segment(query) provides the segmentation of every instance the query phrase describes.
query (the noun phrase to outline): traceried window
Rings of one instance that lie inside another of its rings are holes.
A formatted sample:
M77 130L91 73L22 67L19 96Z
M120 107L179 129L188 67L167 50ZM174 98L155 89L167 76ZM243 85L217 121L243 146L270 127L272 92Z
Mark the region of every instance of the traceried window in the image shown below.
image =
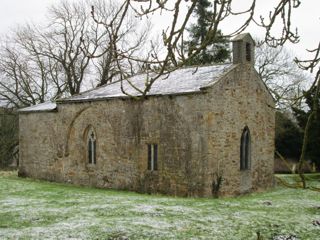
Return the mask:
M148 144L148 170L154 171L158 170L158 163L157 165L158 157L158 145L156 144Z
M88 132L87 139L87 145L88 163L91 164L96 164L96 135L93 129L91 127Z
M246 126L243 130L241 138L240 153L240 170L246 170L250 169L251 159L251 138L249 128Z

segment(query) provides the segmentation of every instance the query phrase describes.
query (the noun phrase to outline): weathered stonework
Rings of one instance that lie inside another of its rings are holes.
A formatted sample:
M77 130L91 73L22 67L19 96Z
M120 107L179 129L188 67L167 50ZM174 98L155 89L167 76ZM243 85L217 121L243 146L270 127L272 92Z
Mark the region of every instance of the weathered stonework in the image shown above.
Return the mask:
M21 112L20 117L20 171L29 177L105 188L122 189L151 193L162 193L183 196L212 196L212 184L218 174L222 175L223 180L219 193L223 195L236 195L273 186L274 128L274 104L273 99L251 64L237 64L214 84L200 92L180 95L151 96L139 101L128 98L124 99L118 98L77 102L60 102L55 112ZM240 170L240 144L242 131L246 125L251 131L251 166L249 170ZM97 164L88 164L86 134L88 127L93 127L96 133L97 155ZM158 144L158 171L147 170L147 146L150 142Z

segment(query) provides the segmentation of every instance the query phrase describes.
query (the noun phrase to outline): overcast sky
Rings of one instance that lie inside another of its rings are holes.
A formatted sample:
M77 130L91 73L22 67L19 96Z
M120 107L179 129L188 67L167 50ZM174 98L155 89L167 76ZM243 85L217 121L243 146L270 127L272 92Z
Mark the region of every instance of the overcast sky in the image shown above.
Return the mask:
M0 34L4 35L12 28L18 24L22 24L28 21L41 22L45 19L46 10L49 5L59 2L61 0L0 0ZM291 46L287 46L294 54L302 57L306 57L305 49L315 48L320 40L320 0L302 0L301 6L293 15L294 18L293 25L297 26L301 37L301 42L297 45L293 47ZM279 0L259 0L259 10L262 13L267 13L271 4ZM255 27L252 27L247 30L254 36L263 36L263 32ZM223 26L223 33L225 30L230 30L235 26L236 22L234 21ZM252 1L244 0L236 0L242 4L249 3ZM167 19L160 19L153 24L155 25L160 22L165 23Z

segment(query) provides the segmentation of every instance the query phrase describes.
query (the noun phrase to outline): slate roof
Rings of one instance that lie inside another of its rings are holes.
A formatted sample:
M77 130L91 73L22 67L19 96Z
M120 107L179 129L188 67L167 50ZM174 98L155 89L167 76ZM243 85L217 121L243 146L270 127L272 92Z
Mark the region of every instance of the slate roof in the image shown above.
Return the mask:
M148 96L157 95L173 95L200 92L202 88L207 87L213 84L233 66L232 64L222 64L218 65L184 68L176 70L167 75L162 76L154 82L150 90L147 94ZM129 97L121 91L121 82L120 81L112 83L79 94L69 98L58 100L62 102L75 101L84 101L102 99L110 98ZM147 74L140 74L123 81L122 82L124 90L129 94L133 96L139 96L142 94L131 86L128 81L130 81L134 86L143 91L145 87L145 82L147 78Z
M217 82L224 74L231 70L234 65L230 63L226 64L223 64L207 66L191 67L178 69L166 75L162 76L155 81L147 95L149 96L174 95L178 95L190 93L201 92L202 89L210 86ZM56 102L60 103L91 101L106 99L129 97L121 91L121 82L117 81L73 96L69 98L60 99ZM122 81L123 87L126 92L133 96L139 96L142 94L131 86L128 81L129 81L136 87L143 91L145 87L145 82L147 78L147 74L140 74ZM44 111L48 111L56 109L56 104L51 102L37 105L26 108L20 110L20 112Z

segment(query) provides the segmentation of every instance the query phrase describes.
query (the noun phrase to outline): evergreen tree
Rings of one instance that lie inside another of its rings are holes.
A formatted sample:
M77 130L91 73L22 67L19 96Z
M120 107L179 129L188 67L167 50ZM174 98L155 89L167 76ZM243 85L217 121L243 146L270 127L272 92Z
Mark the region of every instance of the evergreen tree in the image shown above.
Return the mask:
M281 112L277 111L276 113L275 120L275 146L277 151L286 158L293 158L297 160L299 159L301 152L302 143L303 137L303 131L285 114Z
M317 106L316 112L316 116L312 120L310 129L308 133L308 141L306 155L307 159L309 159L313 162L318 166L318 170L320 167L320 95L319 97L318 95L316 107ZM294 107L292 109L298 121L299 126L304 130L309 116L314 109L313 108L313 101L316 91L316 87L313 87L312 89L306 92L304 92L304 97L306 101L307 107L308 105L308 110L302 108L298 108Z
M9 166L12 162L14 155L16 149L17 151L18 141L19 143L18 134L18 116L15 110L9 109L0 108L0 146L1 144L0 151L0 168L4 168Z
M205 41L208 34L210 23L210 19L213 19L213 14L210 10L211 4L208 0L198 0L195 10L195 16L197 19L197 23L191 25L190 29L188 29L190 36L190 40L184 42L185 48L188 52L189 56L193 51L193 50L201 45ZM219 29L216 35L211 41L211 43L198 54L187 62L186 65L198 65L225 62L230 57L229 44L226 40L221 31Z

